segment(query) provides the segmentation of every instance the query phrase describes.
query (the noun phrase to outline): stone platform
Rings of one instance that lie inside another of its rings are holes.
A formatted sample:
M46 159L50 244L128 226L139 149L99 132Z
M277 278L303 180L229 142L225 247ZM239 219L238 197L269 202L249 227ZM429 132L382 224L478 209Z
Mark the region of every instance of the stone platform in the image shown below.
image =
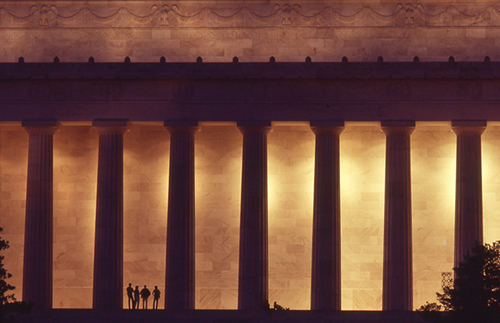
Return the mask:
M218 323L235 322L255 323L260 322L299 322L318 323L322 322L341 323L412 323L423 322L416 312L398 312L364 311L323 312L309 311L272 311L260 310L256 311L248 310L243 311L235 310L203 310L181 311L147 310L139 310L135 311L125 310L109 312L86 309L57 309L41 314L33 313L22 317L15 322L24 323L86 323L90 322L95 323L156 322L177 322L181 323L202 322Z

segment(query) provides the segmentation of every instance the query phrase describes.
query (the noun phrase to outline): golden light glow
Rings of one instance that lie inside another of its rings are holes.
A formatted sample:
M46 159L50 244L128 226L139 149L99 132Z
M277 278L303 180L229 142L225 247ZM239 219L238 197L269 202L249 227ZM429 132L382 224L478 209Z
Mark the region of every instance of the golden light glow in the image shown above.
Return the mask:
M92 300L93 269L96 195L98 136L94 129L88 126L63 126L54 136L54 200L53 207L54 211L53 248L53 308L92 308Z
M124 287L130 283L134 286L140 286L147 285L151 291L156 285L164 294L165 278L166 237L169 155L170 141L168 131L162 126L152 126L132 125L124 136L124 274ZM159 308L164 308L163 297L159 301ZM124 308L128 308L128 300L124 297Z
M242 134L232 125L203 125L196 135L195 149L196 217L196 309L237 309L239 226L241 182ZM310 309L310 294L314 162L314 135L306 125L274 125L268 139L269 239L269 300L294 309ZM383 226L384 209L385 137L377 124L348 124L340 139L341 172L342 252L342 309L347 310L380 310L382 302ZM92 303L92 286L98 135L90 126L64 126L54 137L54 308L90 308ZM435 293L441 288L441 272L451 271L453 264L456 137L448 124L419 123L411 137L412 159L413 254L414 304L416 308L428 301L435 301ZM164 291L169 149L169 135L162 125L132 125L124 140L124 284L157 286ZM11 283L17 287L16 296L21 299L28 136L20 126L2 126L0 133L2 190L0 205L3 211L0 224L5 227L3 237L10 241L11 247L6 253L5 265L14 275ZM483 173L484 241L491 242L499 239L500 221L496 211L500 208L500 171L497 165L500 154L500 126L489 126L483 137Z
M345 130L340 137L340 174L341 196L341 266L342 310L380 310L382 302L383 225L384 212L385 136L380 130L380 125L347 125Z
M314 177L314 136L309 127L303 126L273 126L273 131L268 135L269 221L269 300L272 305L275 300L280 305L294 309L310 309L312 240L313 187Z
M4 267L12 274L12 278L9 279L9 283L16 287L14 294L17 299L22 299L23 263L24 236L25 216L27 167L28 153L28 134L19 126L2 126L0 128L0 171L1 181L0 208L1 212L0 221L0 226L5 230L1 233L1 237L9 242L10 248L1 253L5 257L3 261Z
M455 206L456 156L456 136L451 130L451 124L417 123L416 130L411 136L412 170L412 201L413 223L413 302L414 308L418 308L427 301L436 302L436 292L441 292L441 272L452 272L454 257L454 228Z
M500 160L500 126L497 124L488 124L487 130L482 134L482 163L483 203L483 236L485 244L500 240L500 169L498 161Z
M196 309L237 309L239 245L239 226L241 190L242 146L242 136L236 126L231 124L223 126L202 125L200 132L196 133L195 150L196 216L195 243L195 262L196 272L195 276L196 292Z

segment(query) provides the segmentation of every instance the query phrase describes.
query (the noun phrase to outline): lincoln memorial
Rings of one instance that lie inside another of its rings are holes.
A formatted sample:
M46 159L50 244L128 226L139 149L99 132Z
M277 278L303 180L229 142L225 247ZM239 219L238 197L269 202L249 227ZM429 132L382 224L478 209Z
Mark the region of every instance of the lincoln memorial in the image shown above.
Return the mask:
M351 311L412 311L435 297L451 280L453 269L476 242L500 241L500 6L496 3L452 1L399 3L395 1L190 1L0 1L0 226L11 247L2 254L18 299L35 302L35 312L60 309L128 310L127 283L161 289L160 309L191 310L258 310L268 299L292 310Z

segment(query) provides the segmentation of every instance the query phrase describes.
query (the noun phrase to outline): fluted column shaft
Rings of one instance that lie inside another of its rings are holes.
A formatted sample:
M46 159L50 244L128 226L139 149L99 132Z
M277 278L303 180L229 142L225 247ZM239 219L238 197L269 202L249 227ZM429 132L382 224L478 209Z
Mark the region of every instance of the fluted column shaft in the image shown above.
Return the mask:
M28 170L27 183L25 234L23 278L23 302L33 302L35 310L52 309L52 289L53 275L52 271L53 255L53 135L58 128L55 120L31 120L23 122L23 127L29 134Z
M482 195L482 178L481 155L481 136L486 128L486 121L452 121L452 129L457 136L457 153L456 186L455 221L455 267L457 267L464 257L474 246L476 242L483 243Z
M313 227L311 301L311 310L341 310L341 277L340 272L341 248L340 197L340 165L339 136L344 131L343 122L336 122L329 125L322 123L311 123L311 130L316 134L315 157Z
M239 129L243 135L243 154L240 231L239 275L238 288L238 309L260 309L268 298L268 204L267 179L267 135L271 130L270 124L260 125L250 125L238 123Z
M123 136L127 129L125 120L94 120L93 125L99 134L98 173L97 184L96 215L95 242L94 267L93 294L93 309L115 310L123 308L123 177Z
M170 134L171 141L170 150L170 159L168 203L167 242L166 267L165 309L195 309L195 265L194 260L195 256L194 241L195 210L194 151L195 134L198 130L197 125L187 126L178 126L168 122L164 123Z
M382 122L382 129L386 136L386 158L385 203L383 287L383 310L413 310L412 269L412 232L411 219L412 215L411 206L411 168L410 145L410 135L414 131L415 123L411 121Z

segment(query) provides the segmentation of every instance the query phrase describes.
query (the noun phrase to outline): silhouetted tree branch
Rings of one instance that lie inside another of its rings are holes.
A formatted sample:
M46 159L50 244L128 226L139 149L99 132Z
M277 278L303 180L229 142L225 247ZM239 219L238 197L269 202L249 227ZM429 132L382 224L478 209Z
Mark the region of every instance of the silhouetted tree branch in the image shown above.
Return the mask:
M26 304L25 302L21 302L17 301L13 293L10 293L16 288L7 282L7 279L11 278L12 274L7 271L4 267L3 261L5 257L2 255L0 255L0 322L5 322L14 319L17 314L29 313L29 312L33 304ZM9 248L9 243L5 240L0 237L0 252L1 252ZM0 234L4 229L0 227Z
M453 287L445 287L442 294L437 292L437 298L439 303L427 303L419 309L421 316L428 321L442 323L463 323L474 322L489 323L500 323L500 240L491 244L482 245L478 244L473 248L472 252L464 257L464 261L460 263L458 268L454 268L455 276Z

